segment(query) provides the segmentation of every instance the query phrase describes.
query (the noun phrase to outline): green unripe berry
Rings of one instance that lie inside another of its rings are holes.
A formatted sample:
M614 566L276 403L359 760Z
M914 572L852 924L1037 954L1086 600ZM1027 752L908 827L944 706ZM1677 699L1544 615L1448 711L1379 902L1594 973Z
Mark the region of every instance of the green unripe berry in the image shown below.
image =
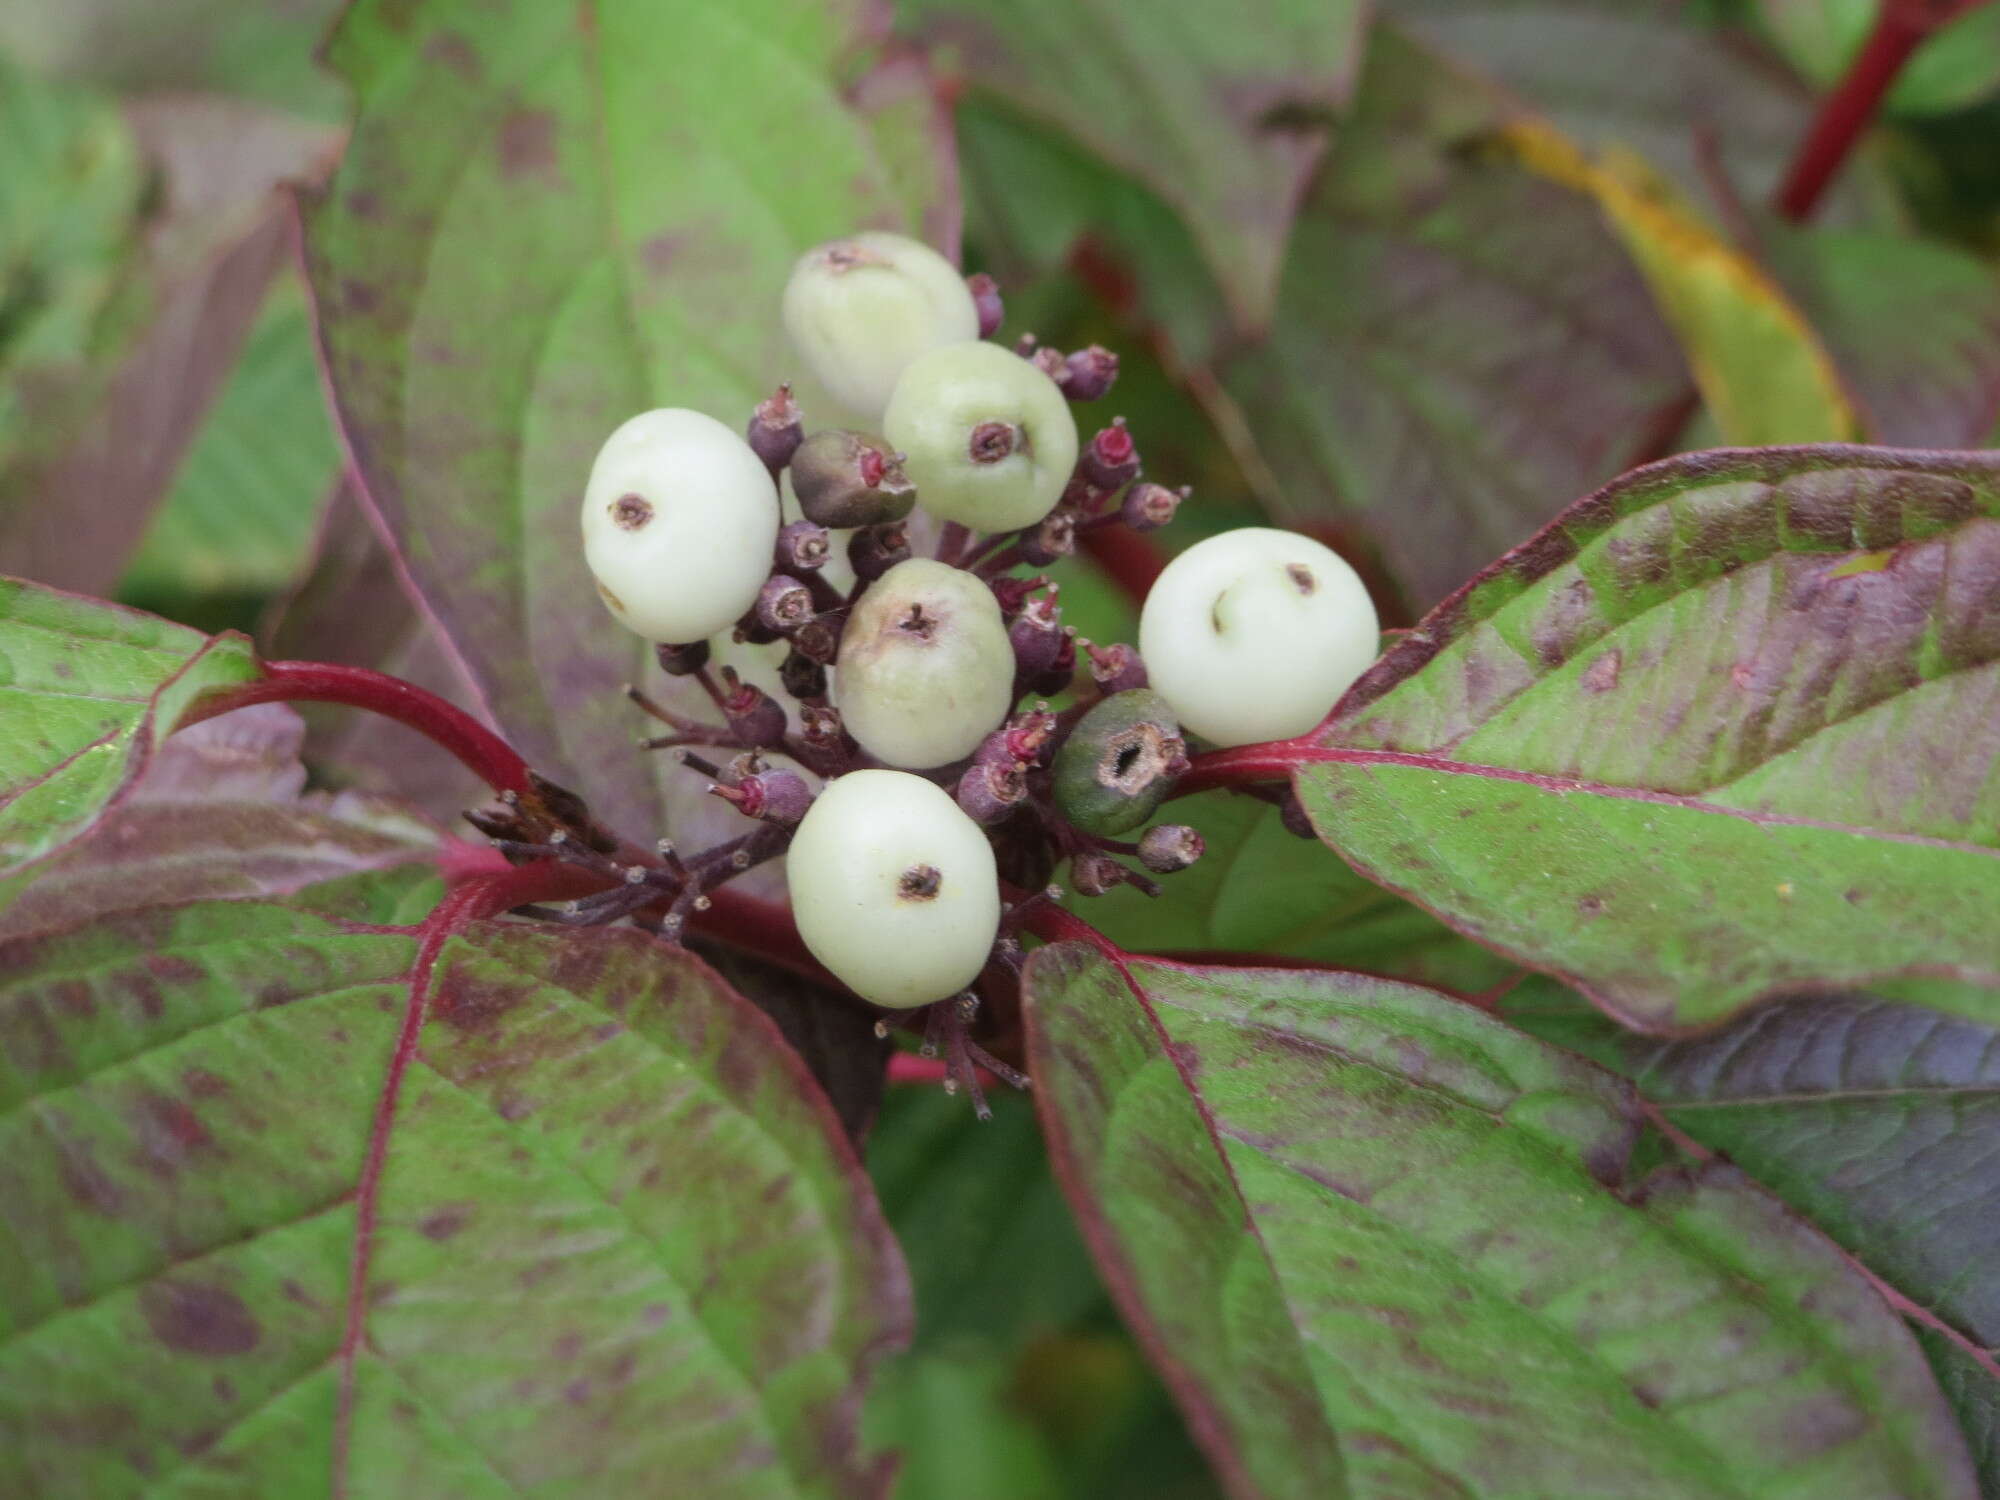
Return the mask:
M585 556L607 608L632 631L659 643L692 643L722 631L754 605L768 573L779 523L778 491L769 471L741 436L715 419L689 409L664 407L626 420L606 441L593 464L580 512Z
M1139 645L1152 687L1170 704L1184 728L1221 747L1294 737L1313 729L1378 653L1379 625L1374 607L1355 570L1328 548L1300 534L1268 528L1245 528L1206 539L1176 557L1154 583L1142 608Z
M1085 713L1058 750L1054 764L1054 788L1057 804L1069 821L1085 832L1107 836L1123 833L1148 821L1187 766L1186 751L1175 716L1164 698L1149 689L1134 689L1109 696Z
M902 372L915 358L939 346L977 339L980 318L964 279L949 261L922 243L894 233L867 231L819 246L796 261L784 292L781 316L793 347L830 395L869 423L878 421Z
M842 776L823 789L799 824L786 860L793 914L801 937L815 957L862 998L882 1007L909 1008L948 998L970 985L984 965L997 934L1000 906L995 858L984 833L937 785L900 771L864 770Z
M835 694L848 731L865 750L886 764L918 770L943 765L969 755L1007 715L1013 701L1014 656L997 602L988 586L975 575L929 559L913 558L894 565L867 589L851 612L840 643L835 676Z
M939 347L911 363L898 383L882 422L884 435L904 456L904 470L917 486L920 504L933 515L980 531L997 532L1031 526L1047 515L1061 497L1078 457L1078 437L1070 406L1055 383L1031 362L988 342Z

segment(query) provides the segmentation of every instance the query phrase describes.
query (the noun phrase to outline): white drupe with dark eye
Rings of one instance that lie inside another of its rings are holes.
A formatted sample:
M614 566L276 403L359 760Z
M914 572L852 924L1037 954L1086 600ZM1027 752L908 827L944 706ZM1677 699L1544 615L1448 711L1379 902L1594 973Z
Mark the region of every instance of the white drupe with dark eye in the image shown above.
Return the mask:
M936 349L912 362L897 385L881 424L884 436L903 456L903 470L916 485L918 503L933 515L983 532L1009 531L1033 525L1051 512L1069 481L1078 456L1078 435L1069 403L1051 378L1028 360L991 343L964 343Z
M1154 582L1142 609L1138 644L1153 688L1171 705L1183 728L1220 747L1294 737L1314 728L1378 654L1380 631L1374 604L1353 568L1325 546L1297 533L1267 528L1244 528L1208 538L1177 556Z
M867 231L818 246L796 261L783 294L782 319L792 346L828 394L871 425L879 423L897 381L911 362L933 348L978 339L979 315L966 281L948 260L921 242L891 232Z
M1012 708L1016 657L991 587L973 574L930 559L912 558L892 566L859 597L842 632L833 690L847 729L867 753L892 766L926 770L970 755Z
M797 828L785 862L792 910L801 937L817 960L864 999L883 1007L906 1009L949 998L970 985L983 968L998 931L1000 904L995 858L984 832L934 783L901 771L861 770L840 777L822 790Z
M700 411L663 407L630 418L608 437L593 465L580 512L585 555L607 609L628 628L655 642L678 644L702 640L728 627L754 605L770 570L779 521L778 489L765 465L737 432Z

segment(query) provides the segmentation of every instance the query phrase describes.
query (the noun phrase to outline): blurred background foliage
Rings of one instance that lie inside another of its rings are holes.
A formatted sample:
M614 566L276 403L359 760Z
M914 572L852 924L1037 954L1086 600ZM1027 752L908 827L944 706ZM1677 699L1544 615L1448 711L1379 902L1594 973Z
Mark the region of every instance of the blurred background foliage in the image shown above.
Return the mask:
M1321 534L1355 557L1399 625L1578 494L1636 461L1697 445L1851 437L1946 447L1993 442L2000 405L2000 4L1970 12L1925 48L1811 228L1786 225L1763 207L1823 91L1842 75L1872 21L1872 0L1394 0L1230 7L1123 0L901 0L892 47L922 46L954 102L967 264L998 275L1009 327L1065 349L1102 341L1124 360L1114 404L1139 436L1150 474L1197 491L1169 544L1270 516ZM322 181L339 157L349 101L314 56L336 0L0 0L0 570L119 598L198 626L253 631L275 652L362 661L453 689L450 671L348 487L321 383L289 185ZM870 1407L872 1435L906 1449L909 1494L1195 1498L1216 1493L1164 1393L1110 1307L1049 1172L1029 1106L1007 1098L988 1128L942 1094L899 1088L874 1133L869 1162L916 1273L921 1331ZM1106 930L1129 945L1276 951L1477 991L1505 980L1506 966L1283 834L1269 808L1197 805L1213 854L1156 906L1123 891L1101 904ZM469 789L394 729L315 718L314 767L322 781L387 786L448 817ZM1059 567L1068 619L1092 640L1130 637L1133 607L1088 556Z

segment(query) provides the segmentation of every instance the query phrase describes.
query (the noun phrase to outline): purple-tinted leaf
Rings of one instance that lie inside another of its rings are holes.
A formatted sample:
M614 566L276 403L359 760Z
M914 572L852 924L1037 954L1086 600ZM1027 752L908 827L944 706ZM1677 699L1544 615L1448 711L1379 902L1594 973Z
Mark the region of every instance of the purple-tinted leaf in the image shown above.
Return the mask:
M899 1257L831 1112L774 1028L696 959L630 931L563 934L489 922L446 944L386 1158L355 1380L347 1492L356 1496L685 1495L879 1495L881 1474L855 1451L855 1421L868 1363L903 1334L908 1302ZM416 947L415 933L355 925L402 919L424 876L392 872L352 878L315 912L255 900L152 909L0 947L0 1212L9 1273L0 1280L0 1400L16 1433L0 1457L0 1491L99 1500L178 1489L265 1496L327 1493L356 1220L355 1191Z
M1813 95L1743 36L1709 23L1686 0L1383 0L1384 9L1453 59L1499 82L1585 146L1623 146L1672 174L1685 194L1711 199L1716 171L1725 173L1744 202L1768 198L1812 120ZM1861 212L1866 163L1831 195L1825 214L1842 222Z
M1951 1404L1970 1449L1980 1478L1982 1496L2000 1494L2000 1380L1961 1346L1926 1328L1916 1330L1944 1395Z
M345 162L308 217L310 271L339 412L368 494L403 545L411 574L477 683L482 704L545 773L585 793L603 818L635 835L672 831L690 841L729 819L694 779L632 750L641 723L619 686L647 676L649 654L598 605L577 542L576 507L596 449L619 422L650 405L693 405L736 426L789 370L777 305L793 257L814 243L868 225L918 229L952 252L956 209L938 184L933 111L888 87L878 127L842 98L881 18L859 0L821 6L759 0L723 7L610 0L578 9L523 0L356 4L330 43L330 61L355 86L359 113Z
M132 783L159 740L171 732L187 708L206 691L254 679L259 669L246 641L230 635L212 638L149 615L12 579L0 578L0 801L0 876L15 872L87 832Z
M1275 511L1293 525L1353 513L1369 527L1408 596L1426 605L1550 516L1555 497L1577 493L1617 472L1654 413L1688 380L1681 357L1640 280L1589 200L1481 147L1520 110L1478 79L1456 71L1388 25L1373 27L1358 97L1299 212L1270 337L1224 368L1225 383L1276 478Z
M117 264L116 291L74 337L50 349L47 337L32 337L15 355L7 377L21 417L18 435L1 429L0 479L0 568L82 591L106 594L115 585L229 371L288 249L288 226L272 192L277 182L309 172L331 145L328 131L249 104L191 96L143 100L125 110L134 143L155 184L144 214L125 225L127 242ZM58 235L44 249L59 260L75 249ZM32 298L40 278L23 281ZM86 140L72 150L89 160Z
M1799 230L1777 223L1759 224L1759 250L1810 318L1863 409L1871 434L1883 442L1916 447L1974 447L1986 444L2000 419L2000 286L1987 266L1961 251L1936 243L1852 230Z
M1967 1451L1915 1345L1883 1300L1835 1249L1729 1166L1638 1165L1658 1155L1629 1084L1432 991L1350 975L1117 962L1080 943L1042 950L1029 962L1029 1046L1058 1173L1126 1313L1143 1328L1225 1481L1238 1496L1358 1494L1472 1496L1974 1495Z
M11 903L0 909L0 940L142 906L206 898L284 894L340 875L427 860L435 855L438 831L395 805L358 793L303 793L305 771L298 759L305 726L297 714L280 703L236 710L180 731L162 743L130 790L88 837L44 860Z
M973 87L993 92L1027 115L1055 123L1106 160L1141 181L1179 211L1241 324L1259 326L1270 316L1289 229L1304 184L1352 87L1367 8L1358 0L1253 0L1223 9L1199 0L1160 0L1138 7L1112 0L1046 0L998 5L989 0L903 0L897 9L905 26L962 70Z
M1448 600L1357 683L1322 737L1330 763L1308 766L1296 781L1321 834L1361 870L1489 946L1571 981L1627 1020L1655 1028L1713 1022L1770 993L1908 974L1952 980L1939 1001L1991 1019L2000 971L2000 785L1991 778L2000 654L2000 462L1987 455L1834 448L1721 451L1654 464L1587 498Z

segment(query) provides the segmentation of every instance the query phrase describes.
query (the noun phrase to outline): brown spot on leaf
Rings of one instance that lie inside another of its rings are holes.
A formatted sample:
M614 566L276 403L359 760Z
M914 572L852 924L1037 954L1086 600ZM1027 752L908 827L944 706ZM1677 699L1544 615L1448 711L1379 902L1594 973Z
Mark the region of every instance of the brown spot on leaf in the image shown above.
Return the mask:
M465 1203L455 1203L442 1206L425 1216L419 1223L419 1230L425 1237L434 1241L444 1241L458 1234L470 1221L474 1213L473 1205Z
M177 1351L204 1357L222 1357L246 1353L256 1348L261 1339L261 1327L238 1295L223 1286L203 1282L159 1280L142 1287L138 1298L140 1309L149 1327L162 1344Z
M1617 686L1622 662L1622 653L1615 649L1598 657L1583 673L1580 682L1585 691L1595 694L1609 691Z
M1577 901L1576 908L1579 915L1587 919L1595 918L1601 915L1605 909L1605 903L1601 897L1594 895L1585 895Z
M583 1346L582 1336L574 1331L568 1331L558 1336L551 1345L550 1354L553 1359L560 1362L572 1362L580 1356Z
M510 179L553 171L556 162L554 117L548 111L517 109L508 114L502 122L497 143L502 175Z
M90 1144L84 1141L66 1141L61 1147L58 1160L58 1174L65 1192L79 1207L108 1217L117 1215L123 1206L123 1195L118 1186L96 1163Z
M664 275L671 269L685 247L687 237L671 233L662 233L648 238L640 245L640 259L646 270L653 275Z
M96 1014L95 998L88 983L79 979L67 979L52 984L49 988L49 994L55 1008L67 1015L81 1019L88 1019Z
M422 50L424 59L444 66L469 81L477 81L482 70L477 53L465 37L453 31L440 31L429 39Z
M181 1079L183 1085L193 1097L206 1099L216 1097L228 1091L228 1085L221 1077L203 1068L191 1068L183 1071Z

